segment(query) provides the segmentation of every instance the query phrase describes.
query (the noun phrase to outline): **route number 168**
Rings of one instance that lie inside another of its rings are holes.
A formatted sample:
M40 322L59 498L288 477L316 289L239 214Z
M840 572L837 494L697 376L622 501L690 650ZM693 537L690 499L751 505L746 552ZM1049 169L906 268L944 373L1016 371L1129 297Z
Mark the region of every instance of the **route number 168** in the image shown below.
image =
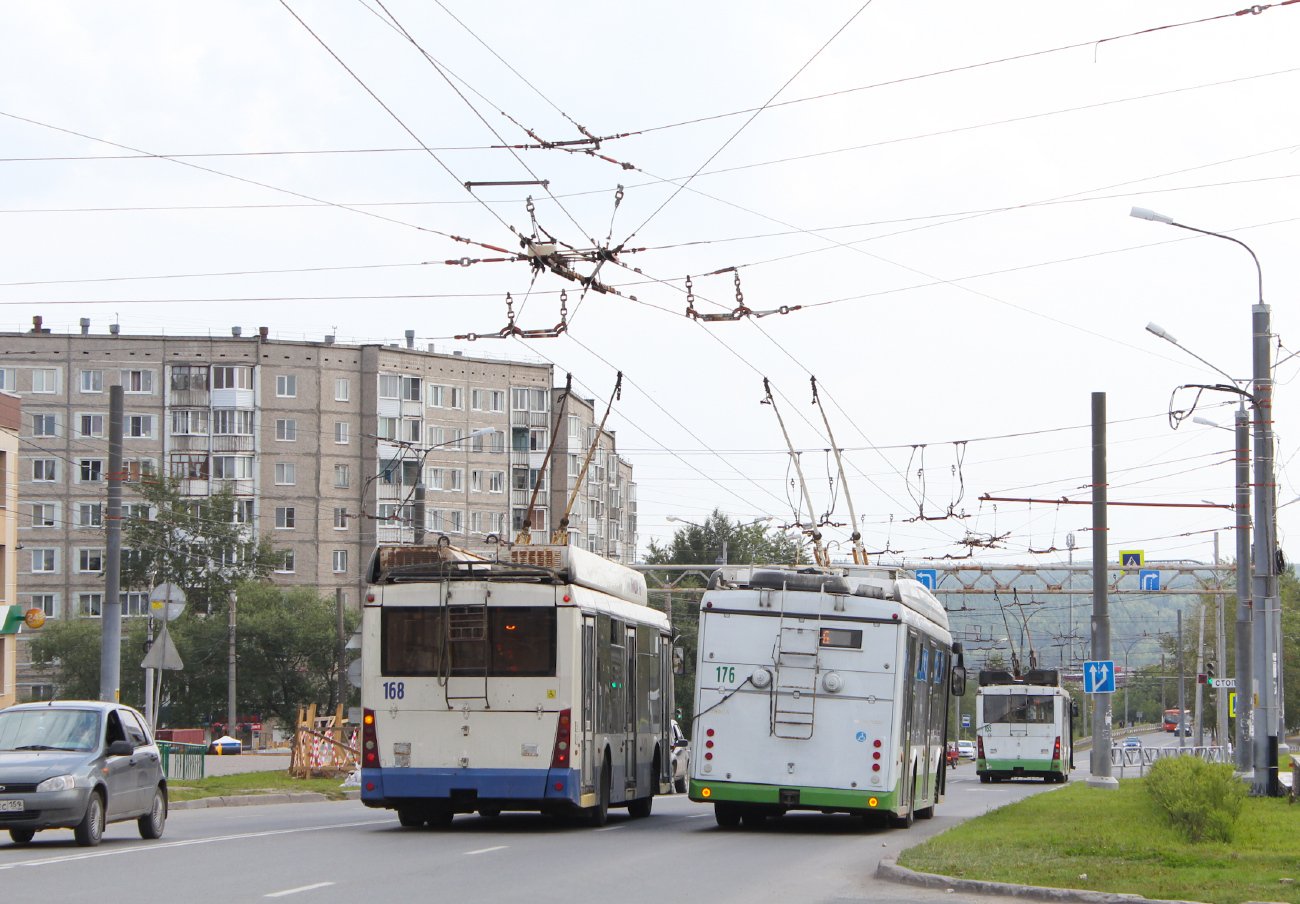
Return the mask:
M384 699L389 700L399 700L404 698L404 682L383 682Z

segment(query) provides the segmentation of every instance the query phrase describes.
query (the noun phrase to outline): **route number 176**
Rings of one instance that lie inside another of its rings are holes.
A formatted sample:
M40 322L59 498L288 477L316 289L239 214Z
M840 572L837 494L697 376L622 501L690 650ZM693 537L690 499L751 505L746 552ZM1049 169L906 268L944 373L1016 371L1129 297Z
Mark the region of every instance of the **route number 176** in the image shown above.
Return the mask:
M735 681L735 670L734 666L717 666L717 681L720 683Z

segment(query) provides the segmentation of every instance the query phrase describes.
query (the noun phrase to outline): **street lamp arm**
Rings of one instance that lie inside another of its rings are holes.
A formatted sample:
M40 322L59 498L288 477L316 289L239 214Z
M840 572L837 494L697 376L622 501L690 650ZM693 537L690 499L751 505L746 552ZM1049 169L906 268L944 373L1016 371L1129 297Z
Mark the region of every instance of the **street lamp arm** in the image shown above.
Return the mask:
M1257 270L1259 303L1263 305L1262 274L1262 269L1255 253L1246 243L1229 235L1218 233L1179 223L1171 220L1168 224L1182 229L1213 237L1224 239L1237 244L1248 252L1255 264Z

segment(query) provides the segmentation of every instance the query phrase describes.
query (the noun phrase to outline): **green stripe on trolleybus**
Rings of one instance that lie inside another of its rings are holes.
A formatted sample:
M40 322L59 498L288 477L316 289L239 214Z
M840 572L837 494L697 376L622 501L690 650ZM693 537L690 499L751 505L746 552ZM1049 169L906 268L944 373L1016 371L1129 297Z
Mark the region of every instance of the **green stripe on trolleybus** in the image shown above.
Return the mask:
M708 782L692 779L689 786L689 798L695 802L754 803L780 805L779 794L781 790L799 790L799 809L812 809L827 808L865 810L891 810L896 806L897 791L869 791L865 790L755 784L724 781L720 782ZM709 796L702 795L704 788L709 790ZM874 807L870 802L873 797L876 801Z
M1013 771L1018 768L1025 771L1040 772L1058 772L1063 771L1059 760L1041 759L998 759L986 758L976 767L982 771Z

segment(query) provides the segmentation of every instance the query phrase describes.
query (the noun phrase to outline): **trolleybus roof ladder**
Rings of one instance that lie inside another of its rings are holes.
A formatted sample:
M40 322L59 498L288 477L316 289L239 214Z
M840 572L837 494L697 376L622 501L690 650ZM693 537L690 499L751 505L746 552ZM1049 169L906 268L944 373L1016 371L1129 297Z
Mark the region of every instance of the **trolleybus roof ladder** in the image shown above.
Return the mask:
M487 618L487 595L481 600L471 600L452 607L452 584L445 582L445 595L443 643L444 647L439 666L439 678L444 690L444 697L448 709L454 709L453 700L465 701L467 707L470 700L482 700L485 709L491 709L488 694L488 678L490 653ZM482 693L451 695L450 690L450 677L457 662L463 666L478 662L482 672Z
M814 714L819 674L819 647L821 612L824 590L819 590L816 626L812 628L800 623L806 620L806 615L789 624L785 607L787 590L784 584L781 589L781 610L775 660L776 672L773 683L771 715L771 735L784 739L807 740L812 738L814 729Z

